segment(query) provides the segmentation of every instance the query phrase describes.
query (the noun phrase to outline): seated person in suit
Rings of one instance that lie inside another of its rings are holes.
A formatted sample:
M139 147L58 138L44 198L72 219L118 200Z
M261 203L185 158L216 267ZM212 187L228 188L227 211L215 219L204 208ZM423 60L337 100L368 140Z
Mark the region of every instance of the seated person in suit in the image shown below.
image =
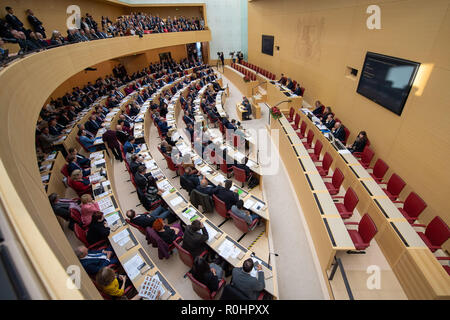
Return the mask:
M67 160L68 164L67 168L69 175L70 176L73 171L79 169L77 170L81 170L84 177L89 176L90 174L90 169L83 169L77 162L76 156L70 154L67 156Z
M281 77L279 81L277 82L283 85L286 85L287 79L284 75L285 74L281 74Z
M129 135L128 140L124 145L123 147L126 157L127 163L130 163L131 161L131 156L136 153L140 152L140 148L138 144L135 143L135 139L134 136L130 136Z
M334 116L332 113L329 113L327 118L325 122L323 124L330 130L334 127L335 123Z
M335 138L341 140L339 141L344 142L345 138L345 133L343 125L342 126L340 122L336 122L334 128L333 126L332 132Z
M203 258L199 256L195 257L193 267L191 271L193 277L201 283L207 286L210 291L213 292L217 291L219 287L219 282L223 279L224 275L224 271L221 267L214 263L209 263Z
M50 203L55 214L55 215L59 216L70 223L69 226L70 228L70 225L73 229L73 222L74 222L71 217L70 208L70 202L60 201L59 197L57 193L53 193L48 196L49 200Z
M163 153L169 156L171 155L172 150L172 146L165 140L163 140L160 145L160 148L162 152Z
M130 170L134 176L136 175L138 168L141 165L143 165L144 158L141 155L133 154L130 159L130 163L129 164Z
M90 159L78 153L78 151L74 148L70 147L68 151L69 153L69 155L71 155L75 156L76 160L76 161L80 167L90 167L90 163L91 163Z
M97 132L100 127L100 124L97 122L96 117L95 115L91 115L89 119L90 120L86 122L85 125L86 130L90 131L93 135L96 135Z
M103 240L107 240L110 232L110 228L108 226L107 222L104 218L104 216L102 212L101 211L97 211L93 213L92 217L92 221L87 232L86 239L91 245Z
M214 193L221 201L225 202L227 210L230 210L233 205L236 204L239 199L239 195L238 195L237 191L234 192L230 190L230 189L232 185L232 181L230 180L225 180L225 187L220 186L220 185L216 187L216 189Z
M98 273L103 267L106 267L112 264L118 264L119 262L118 258L114 256L114 252L111 247L106 249L100 250L89 250L83 245L76 248L75 252L77 256L85 270L89 275L94 275Z
M79 195L84 194L92 194L92 186L89 179L87 177L83 177L81 170L74 170L71 175L68 181L69 186L73 188Z
M191 118L188 111L185 111L184 113L183 120L187 126L188 123L191 123L193 126L195 122L193 118Z
M289 78L288 79L286 87L290 90L292 90L294 87L293 81Z
M201 177L198 175L193 173L192 167L189 166L185 168L185 172L183 176L183 177L191 182L196 188L200 183Z
M104 293L115 298L119 298L123 296L127 287L132 286L132 283L127 276L123 275L117 275L115 271L111 268L107 267L104 267L97 273L95 282L99 287L102 291Z
M364 149L367 143L367 135L365 131L361 131L358 135L354 142L351 146L349 145L347 145L348 150L352 153L357 152L362 152Z
M232 272L232 286L238 289L247 296L250 300L256 300L259 294L265 287L264 272L262 271L262 267L259 263L256 267L257 273L257 279L250 274L254 267L253 259L249 258L250 259L245 260L242 268L234 268Z
M236 204L231 207L231 211L237 216L242 219L246 221L248 225L252 224L254 220L260 219L260 216L254 213L252 213L244 208L244 204L243 200L238 200Z
M293 90L293 94L297 95L298 96L302 96L302 92L301 87L299 84L297 84L295 89Z
M206 242L209 238L207 230L201 222L197 218L197 220L192 221L191 225L186 226L183 238L183 242L182 247L191 253L194 258L199 255L208 248Z
M157 232L161 239L167 243L167 244L171 244L180 234L180 229L166 225L165 225L164 221L160 218L153 223L153 229Z
M327 106L329 107L325 107L325 109L321 117L320 118L321 122L324 123L328 117L328 115L332 113L331 111L331 107Z
M246 112L243 113L243 120L249 120L252 113L252 109L249 100L245 97L244 96L242 103L242 105L246 111Z
M170 211L165 208L161 206L160 206L154 210L150 213L146 213L138 214L133 210L131 209L126 212L127 217L130 219L131 223L132 223L139 226L144 228L151 227L152 227L154 222L159 218L163 219L167 219L167 217L171 214Z
M83 227L86 227L90 225L92 220L92 216L94 212L100 211L100 209L98 203L94 201L91 195L89 194L85 194L81 196L81 220L83 224Z
M131 135L132 135L132 129L129 124L129 122L127 126L125 119L124 121L124 119L119 119L117 123L117 124L122 126L122 129L126 134ZM123 116L122 114L121 116Z
M202 193L207 194L211 196L215 193L216 187L214 186L209 184L206 178L203 178L200 182L200 184L196 186L196 190L197 190Z
M90 152L94 152L96 151L96 147L94 145L95 139L88 138L84 130L79 130L78 133L78 135L80 142L84 147L86 149Z
M323 105L318 99L315 103L315 109L312 111L315 116L320 117L322 114Z

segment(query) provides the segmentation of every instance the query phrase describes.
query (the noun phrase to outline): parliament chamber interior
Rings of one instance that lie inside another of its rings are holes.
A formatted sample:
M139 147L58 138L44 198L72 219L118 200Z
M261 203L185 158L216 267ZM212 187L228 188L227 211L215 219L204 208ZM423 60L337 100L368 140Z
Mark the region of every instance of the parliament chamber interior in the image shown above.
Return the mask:
M450 81L450 0L321 1L309 0L57 0L0 0L0 118L6 121L0 128L0 300L445 300L450 299L450 173L447 169L450 157L450 90L445 89Z

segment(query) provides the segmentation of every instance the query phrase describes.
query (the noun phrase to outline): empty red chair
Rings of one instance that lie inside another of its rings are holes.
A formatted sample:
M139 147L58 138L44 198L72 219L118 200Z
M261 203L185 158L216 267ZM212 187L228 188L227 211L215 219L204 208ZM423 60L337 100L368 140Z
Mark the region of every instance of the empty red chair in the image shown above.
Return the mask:
M292 124L293 129L296 131L299 129L299 125L300 117L298 113L296 113L294 119L294 124Z
M348 130L345 126L344 128L345 136L344 140L344 144L347 144L348 139L350 135L350 133L349 128Z
M318 162L320 158L320 155L323 145L319 139L317 139L315 144L313 153L309 153L309 155L314 162Z
M220 165L220 170L224 173L226 174L227 178L229 178L231 170L230 169L227 164L226 164L224 160L220 163L219 167Z
M365 213L359 223L355 222L345 222L344 225L358 225L358 230L353 230L347 229L348 232L353 242L356 249L359 250L364 250L370 246L370 242L377 233L377 228L375 224L368 214Z
M312 149L312 143L314 136L314 134L312 130L310 129L308 132L307 137L307 141L303 143L305 147L305 148L310 149Z
M166 159L166 160L168 167L171 171L178 172L178 166L173 163L175 162L173 162L171 157L166 154L163 154L165 159Z
M335 203L337 209L342 218L343 219L347 219L351 217L355 208L359 201L359 199L354 191L351 187L349 187L344 197L338 196L334 196L333 199L338 198L344 198L343 203Z
M324 182L328 190L331 195L334 195L338 193L341 185L344 179L344 176L339 168L336 168L336 169L333 174L331 183L329 182Z
M254 219L251 225L248 225L246 221L243 219L237 216L231 211L230 210L230 215L233 220L234 223L237 228L244 233L238 240L239 242L245 235L245 234L249 232L250 231L254 230L254 229L259 221L259 219Z
M234 175L234 177L237 181L242 183L242 186L240 187L244 187L244 185L247 179L246 175L246 171L244 169L238 168L234 166L232 168Z
M218 214L227 219L229 219L230 215L230 211L226 209L226 204L215 195L212 195L216 211L218 212Z
M293 89L295 89L297 84L297 81L295 80L293 80Z
M219 283L219 286L217 291L211 292L208 287L194 278L192 274L189 272L186 274L191 281L194 292L200 297L205 300L213 300L217 295L217 294L222 288L226 282L223 278Z
M450 229L446 223L437 215L433 220L431 220L428 226L421 224L413 224L413 226L420 227L424 227L426 232L418 232L418 234L429 248L433 252L441 248L442 244L449 239L450 235Z
M327 151L324 155L322 162L322 166L316 166L316 167L318 171L321 176L327 176L329 171L329 169L333 161L333 159L329 153Z
M361 155L361 159L359 161L364 168L369 168L369 166L373 158L375 153L374 152L372 149L366 146L363 151Z
M415 192L411 192L406 199L404 203L403 208L399 208L399 210L403 215L410 223L414 223L417 219L419 215L423 212L427 205Z
M379 183L381 182L389 167L383 160L379 158L376 162L373 168L373 172L371 173L370 174L375 181Z
M300 132L297 132L298 137L301 139L305 138L305 134L307 126L306 121L302 121L302 123L300 127Z
M191 253L182 247L179 243L175 242L173 243L179 254L179 256L181 260L184 264L190 268L192 268L194 263L194 258ZM208 253L207 249L200 254L201 257L203 257Z
M67 162L61 169L61 173L66 177L69 177L68 166Z
M388 196L392 201L396 200L406 184L398 175L394 173L389 180L387 184L387 188L382 190L388 195Z

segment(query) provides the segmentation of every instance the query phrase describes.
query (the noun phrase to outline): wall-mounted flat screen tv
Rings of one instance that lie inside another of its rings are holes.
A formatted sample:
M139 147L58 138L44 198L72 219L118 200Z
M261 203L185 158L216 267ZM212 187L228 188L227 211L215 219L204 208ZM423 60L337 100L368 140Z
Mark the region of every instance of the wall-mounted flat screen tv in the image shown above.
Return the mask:
M262 53L264 53L273 56L274 38L274 36L264 35L262 35Z
M358 93L397 114L401 115L420 65L420 63L403 59L379 54L371 52L367 52L360 78L357 90Z

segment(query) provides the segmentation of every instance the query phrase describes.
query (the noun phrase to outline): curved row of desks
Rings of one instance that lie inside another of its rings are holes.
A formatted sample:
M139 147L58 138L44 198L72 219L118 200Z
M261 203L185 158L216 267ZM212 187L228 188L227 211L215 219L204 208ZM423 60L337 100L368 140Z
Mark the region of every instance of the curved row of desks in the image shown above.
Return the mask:
M349 151L342 150L328 140L323 133L320 124L312 122L307 115L311 111L304 109L299 113L302 121L306 121L308 130L313 130L315 141L320 140L323 145L321 155L327 152L333 157L332 170L339 168L345 176L342 186L346 189L352 187L359 199L357 210L361 215L367 212L373 220L378 230L375 239L403 288L408 297L414 299L437 299L450 297L450 286L448 276L436 259L411 226L378 185ZM326 187L307 151L291 125L284 116L277 120L271 119L270 129L279 131L279 153L284 162L307 221L324 276L330 267L336 252L352 249L353 243Z
M157 184L160 189L164 190L162 197L167 204L171 209L185 224L190 225L193 220L198 219L203 223L208 230L209 238L207 242L208 246L222 257L234 267L240 267L245 260L250 257L258 261L263 267L265 275L265 290L275 298L278 296L278 291L275 268L267 263L262 259L256 256L249 250L241 245L217 226L203 214L198 211L169 181L153 159L151 154L148 151L142 152L146 160L145 164L152 175L157 180ZM177 119L180 108L179 98L182 94L186 96L188 86L177 92L172 98L168 108L169 112L167 116L168 119ZM152 121L150 113L146 111L144 123L145 140L148 146L149 140L149 132ZM177 145L185 144L190 149L190 144L185 143L181 135ZM198 163L197 167L202 170L207 163ZM146 101L147 107L150 101ZM198 155L192 157L197 159ZM210 168L211 172L214 169Z

